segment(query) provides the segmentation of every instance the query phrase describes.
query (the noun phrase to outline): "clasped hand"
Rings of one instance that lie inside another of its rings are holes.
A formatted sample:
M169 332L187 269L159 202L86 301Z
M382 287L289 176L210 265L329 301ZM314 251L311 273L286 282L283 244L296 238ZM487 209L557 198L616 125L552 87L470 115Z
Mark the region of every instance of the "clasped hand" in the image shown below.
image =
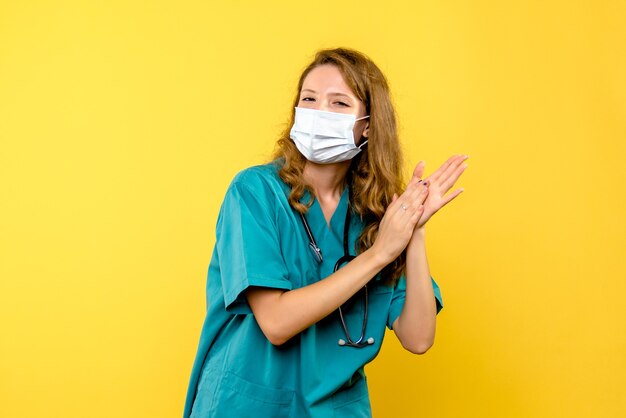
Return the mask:
M421 161L415 168L413 174L405 190L400 196L394 195L380 223L378 235L374 246L389 260L393 260L404 250L416 229L423 227L428 220L439 210L463 192L462 188L458 189L446 196L445 195L456 182L468 165L463 163L468 157L467 155L453 155L426 179L421 179L424 171L425 163Z
M454 185L468 165L463 162L469 157L466 155L453 155L437 170L424 180L420 180L424 171L425 164L422 160L414 169L413 176L409 183L414 182L418 183L423 182L428 183L428 196L424 203L424 210L417 223L415 228L420 228L438 211L463 192L463 188L458 189L446 196L444 196Z

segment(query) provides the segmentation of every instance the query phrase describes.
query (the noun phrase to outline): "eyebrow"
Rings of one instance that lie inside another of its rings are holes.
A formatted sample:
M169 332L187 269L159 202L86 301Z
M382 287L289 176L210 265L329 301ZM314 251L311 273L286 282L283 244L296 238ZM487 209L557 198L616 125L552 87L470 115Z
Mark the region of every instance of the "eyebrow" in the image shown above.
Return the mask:
M353 98L344 93L334 92L328 94L331 96L343 96L351 99ZM317 92L311 89L303 89L302 92L308 92L317 93Z

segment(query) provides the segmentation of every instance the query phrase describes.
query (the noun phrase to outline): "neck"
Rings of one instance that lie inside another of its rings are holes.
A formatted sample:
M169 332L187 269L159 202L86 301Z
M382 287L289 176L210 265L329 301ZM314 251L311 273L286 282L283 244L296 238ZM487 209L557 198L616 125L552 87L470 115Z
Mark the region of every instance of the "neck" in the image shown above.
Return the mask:
M326 200L339 198L341 195L345 186L346 177L350 164L350 160L341 162L326 164L319 164L307 161L304 168L303 173L305 179L311 186L318 200Z

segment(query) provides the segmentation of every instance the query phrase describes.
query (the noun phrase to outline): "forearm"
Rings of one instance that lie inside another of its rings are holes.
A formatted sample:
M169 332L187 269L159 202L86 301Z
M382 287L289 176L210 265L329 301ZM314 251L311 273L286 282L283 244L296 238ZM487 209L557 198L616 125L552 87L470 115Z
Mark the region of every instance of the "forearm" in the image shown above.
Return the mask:
M394 332L405 348L411 352L421 354L427 351L434 341L436 326L436 304L426 252L425 243L425 230L422 226L416 230L407 247L406 274L406 291L405 302L401 313L393 325Z
M333 312L359 290L387 264L373 249L368 249L336 272L317 282L297 289L266 294L260 299L255 291L248 293L248 299L253 309L258 322L263 331L274 344L279 345L283 343Z

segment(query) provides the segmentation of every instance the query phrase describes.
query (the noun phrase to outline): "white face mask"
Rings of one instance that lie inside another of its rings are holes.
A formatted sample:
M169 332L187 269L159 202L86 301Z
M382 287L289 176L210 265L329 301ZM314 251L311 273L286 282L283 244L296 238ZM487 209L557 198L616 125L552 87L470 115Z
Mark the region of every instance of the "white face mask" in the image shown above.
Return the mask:
M370 115L357 119L355 115L323 111L313 109L296 107L295 120L290 132L290 136L294 141L298 149L309 161L317 163L330 163L350 160L360 152L362 147L366 144L367 140L357 147L354 140L353 129L355 122L369 117Z

